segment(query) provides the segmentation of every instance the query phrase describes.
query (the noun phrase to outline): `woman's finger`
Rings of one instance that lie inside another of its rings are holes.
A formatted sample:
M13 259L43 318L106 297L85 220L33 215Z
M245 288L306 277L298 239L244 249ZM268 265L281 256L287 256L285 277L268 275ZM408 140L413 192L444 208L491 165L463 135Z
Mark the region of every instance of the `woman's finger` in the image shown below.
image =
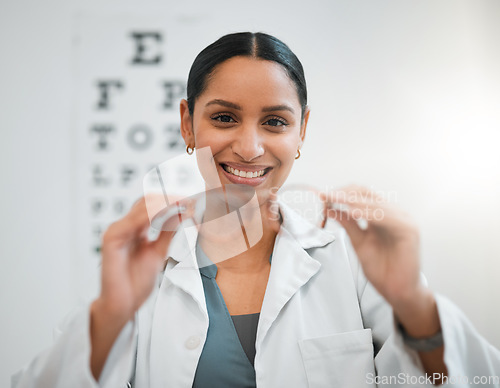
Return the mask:
M103 235L103 247L104 247L110 244L114 246L122 246L130 244L146 235L147 230L150 226L150 217L147 210L147 202L151 204L158 212L161 208L160 205L162 202L160 195L150 196L142 198L135 203L127 214L121 219L111 224Z
M361 241L365 234L364 230L360 228L357 220L353 218L353 216L347 212L334 209L328 209L327 214L328 218L332 218L341 224L348 234L351 240L354 245Z
M151 242L151 244L152 248L156 251L161 259L166 259L166 255L171 241L175 233L174 232L166 231L162 231L158 237L156 241Z

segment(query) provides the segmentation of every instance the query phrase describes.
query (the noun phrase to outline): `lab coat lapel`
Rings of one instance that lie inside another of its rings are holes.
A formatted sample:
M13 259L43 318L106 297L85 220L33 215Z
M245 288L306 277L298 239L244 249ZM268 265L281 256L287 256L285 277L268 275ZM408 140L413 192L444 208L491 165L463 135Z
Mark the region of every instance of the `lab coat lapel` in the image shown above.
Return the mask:
M197 303L202 311L207 314L204 292L196 256L196 244L198 233L197 226L188 224L183 229L178 231L174 237L169 252L169 260L173 260L177 262L170 271L166 271L165 280L170 283L181 289L191 296Z
M197 237L197 226L186 225L176 233L171 243L168 254L167 267L158 291L152 320L150 358L150 365L151 387L176 386L183 386L179 379L189 379L189 373L174 373L173 369L177 368L190 370L196 367L197 358L188 357L185 361L179 354L169 354L166 360L165 354L168 354L168 349L179 348L179 340L190 333L199 333L205 331L208 327L208 316L204 294L203 286L196 259L195 248ZM186 299L180 302L167 297L172 286L180 289L186 293ZM200 319L187 319L185 307L192 313L193 307L189 297L193 299L201 311L202 315L197 315ZM177 336L172 336L174 328Z
M310 256L306 250L311 248L324 246L334 241L335 237L331 234L310 224L293 211L280 202L280 210L283 220L281 227L276 239L272 260L271 270L259 320L256 343L257 351L270 328L282 309L298 290L308 282L319 270L321 266L320 262Z

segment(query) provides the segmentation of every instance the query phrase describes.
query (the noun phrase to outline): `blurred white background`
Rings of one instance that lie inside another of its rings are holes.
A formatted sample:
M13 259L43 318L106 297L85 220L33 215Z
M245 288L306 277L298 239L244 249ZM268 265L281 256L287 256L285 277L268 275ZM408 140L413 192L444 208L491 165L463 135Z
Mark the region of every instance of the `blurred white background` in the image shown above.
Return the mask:
M263 31L276 35L292 47L305 67L312 113L306 142L289 182L305 182L324 188L356 183L397 194L397 204L412 214L421 227L423 269L433 290L448 296L460 306L484 337L500 348L499 272L500 268L500 2L494 0L422 0L418 1L382 0L376 1L342 0L272 2L261 0L245 2L192 0L188 2L67 0L0 0L0 127L1 187L0 216L2 269L0 273L1 339L0 386L9 386L10 375L52 342L52 329L74 306L77 298L71 283L74 219L72 190L72 130L71 113L74 91L71 50L75 16L78 12L144 14L162 14L193 27L187 35L174 37L181 44L177 60L188 69L196 53L223 33L242 30Z

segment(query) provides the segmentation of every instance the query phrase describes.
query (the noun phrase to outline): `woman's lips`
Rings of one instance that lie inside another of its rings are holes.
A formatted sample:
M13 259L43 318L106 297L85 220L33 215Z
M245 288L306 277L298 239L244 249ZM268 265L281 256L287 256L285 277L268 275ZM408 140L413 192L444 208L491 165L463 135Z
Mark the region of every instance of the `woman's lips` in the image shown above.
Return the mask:
M230 166L224 163L221 163L220 166L223 171L225 176L233 183L238 184L245 184L253 186L256 186L263 182L266 178L267 173L272 169L271 167L259 166L246 166L236 165Z

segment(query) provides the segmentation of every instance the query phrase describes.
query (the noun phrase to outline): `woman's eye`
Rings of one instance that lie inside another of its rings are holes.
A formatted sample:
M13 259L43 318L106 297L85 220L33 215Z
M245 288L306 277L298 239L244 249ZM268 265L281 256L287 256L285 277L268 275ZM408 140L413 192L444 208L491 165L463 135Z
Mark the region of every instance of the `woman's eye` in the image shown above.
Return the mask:
M287 124L284 120L277 118L272 118L268 120L263 124L276 127L279 126L286 126Z
M212 120L218 121L222 123L231 123L236 121L230 116L225 114L220 114L213 117L212 116Z

